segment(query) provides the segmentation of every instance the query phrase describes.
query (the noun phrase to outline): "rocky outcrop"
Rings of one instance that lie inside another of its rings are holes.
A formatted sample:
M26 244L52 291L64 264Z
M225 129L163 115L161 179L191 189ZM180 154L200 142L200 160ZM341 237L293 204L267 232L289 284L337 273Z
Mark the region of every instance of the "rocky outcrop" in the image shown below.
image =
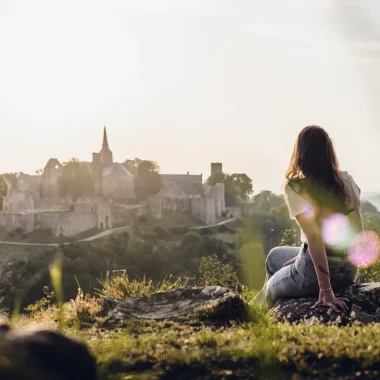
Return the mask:
M181 319L184 317L195 316L202 320L214 323L224 323L232 321L242 321L247 319L248 311L247 305L239 295L231 290L223 287L215 286L201 288L188 288L176 289L172 291L158 293L144 297L120 299L114 299L108 298L104 300L101 315L107 317L108 321L115 321L133 318L158 320L169 319Z
M339 295L349 299L348 306L350 310L346 313L337 313L329 308L320 307L315 309L310 309L318 299L312 297L281 299L275 305L273 309L274 314L281 320L287 320L291 323L310 322L319 320L325 324L333 322L343 325L356 321L366 324L376 322L380 322L380 283L370 283L366 284L355 284Z

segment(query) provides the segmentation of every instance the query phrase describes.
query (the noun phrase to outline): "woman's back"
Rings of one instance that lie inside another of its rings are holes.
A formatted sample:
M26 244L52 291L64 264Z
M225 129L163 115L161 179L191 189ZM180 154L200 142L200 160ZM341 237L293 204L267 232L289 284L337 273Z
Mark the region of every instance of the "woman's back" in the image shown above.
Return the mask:
M298 192L288 183L285 186L285 196L289 210L290 217L295 220L297 215L305 213L310 216L311 219L315 219L321 227L322 236L327 248L329 256L340 255L347 250L358 232L361 230L360 213L360 189L352 177L346 172L339 172L343 182L347 198L346 203L349 213L346 215L332 211L328 208L320 207L311 199L309 195L302 191ZM307 243L306 237L301 228L301 243Z

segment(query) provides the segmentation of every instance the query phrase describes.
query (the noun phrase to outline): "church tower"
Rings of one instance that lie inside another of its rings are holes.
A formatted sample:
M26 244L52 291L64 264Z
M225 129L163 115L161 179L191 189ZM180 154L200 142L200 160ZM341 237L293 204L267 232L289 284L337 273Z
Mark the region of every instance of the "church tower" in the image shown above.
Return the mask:
M102 149L99 153L99 156L100 162L103 168L110 166L113 162L113 154L109 147L108 143L106 127L104 126L103 140Z
M92 168L93 173L95 178L95 189L98 196L102 196L103 176L103 172L104 168L111 166L113 163L113 156L112 152L109 147L108 142L106 127L104 127L103 138L102 150L98 153L93 153Z

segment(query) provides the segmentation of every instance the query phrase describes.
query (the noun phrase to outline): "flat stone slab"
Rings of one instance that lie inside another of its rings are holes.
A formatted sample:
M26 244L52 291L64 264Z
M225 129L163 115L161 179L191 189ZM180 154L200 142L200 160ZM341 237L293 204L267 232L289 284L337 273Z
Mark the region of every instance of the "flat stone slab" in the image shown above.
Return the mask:
M348 306L350 310L345 313L336 313L330 308L321 307L314 309L310 309L317 301L317 297L285 298L277 301L273 309L274 314L280 320L286 320L291 323L308 322L318 320L326 324L334 322L345 325L353 321L358 321L365 324L380 322L380 283L367 283L365 284L355 284L338 295L349 299Z
M248 306L239 294L227 288L216 286L201 288L182 288L171 291L158 293L144 297L133 297L122 299L105 298L103 306L100 314L112 320L120 320L133 318L157 320L172 319L196 315L203 319L216 322L239 320L246 320L248 312Z

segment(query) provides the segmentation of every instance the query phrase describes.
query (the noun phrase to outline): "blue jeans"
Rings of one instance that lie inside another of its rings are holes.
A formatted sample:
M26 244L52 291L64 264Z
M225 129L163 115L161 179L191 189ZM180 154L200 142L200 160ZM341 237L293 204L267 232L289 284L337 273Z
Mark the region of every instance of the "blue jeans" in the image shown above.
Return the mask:
M266 259L266 280L263 288L256 298L256 300L266 306L272 307L279 298L289 297L318 296L319 292L319 286L313 262L307 249L304 245L300 248L294 247L278 247L271 250ZM338 257L328 257L329 268L331 284L335 292L348 287L355 282L358 274L358 268L351 264L347 259ZM296 256L296 262L283 268L283 264Z

